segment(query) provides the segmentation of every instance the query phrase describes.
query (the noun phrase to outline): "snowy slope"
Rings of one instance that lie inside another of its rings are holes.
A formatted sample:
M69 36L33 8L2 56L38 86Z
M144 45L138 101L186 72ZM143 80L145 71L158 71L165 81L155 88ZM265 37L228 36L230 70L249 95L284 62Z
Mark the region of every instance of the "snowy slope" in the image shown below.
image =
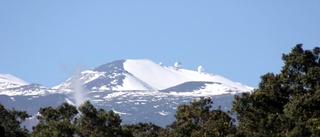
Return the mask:
M148 84L142 81L126 71L123 67L125 60L119 60L104 64L95 68L91 70L86 70L77 75L80 75L78 76L74 76L68 79L64 82L52 88L54 89L67 92L72 92L73 87L74 89L73 81L78 78L81 82L83 87L88 90L102 91L107 90L154 90Z
M29 121L30 129L35 123L36 112L40 107L47 106L55 106L62 102L66 101L70 103L77 102L77 98L73 92L77 89L83 90L80 94L82 93L84 97L83 101L88 99L97 107L107 110L111 109L120 114L124 124L128 123L147 122L152 122L164 127L169 124L174 120L174 115L177 108L180 104L188 103L194 99L205 96L214 98L214 107L220 106L225 110L230 110L232 102L234 98L234 94L251 91L253 88L240 83L234 82L219 75L168 66L159 65L147 59L131 60L118 60L104 64L92 69L83 71L76 74L60 84L52 88L47 88L38 84L30 84L20 79L13 76L0 74L0 102L6 106L24 109L33 115L34 119ZM80 85L84 88L79 88Z
M91 70L86 70L84 71L79 74L78 75L80 76L75 76L68 79L64 82L58 85L53 87L52 89L61 90L68 91L66 92L71 92L71 91L73 88L73 84L76 78L79 78L79 81L81 81L82 85L89 83L94 80L99 78L105 74L104 72L100 72Z
M174 86L190 80L191 79L188 79L177 71L173 71L173 69L169 69L165 67L163 67L149 60L145 59L141 60L126 60L124 63L124 69L126 70L133 75L146 83L147 83L152 87L156 89L160 90Z
M122 91L126 90L131 91L143 90L156 91L163 91L168 92L173 91L188 91L184 89L187 87L189 89L194 88L190 91L205 91L203 92L215 91L215 94L224 93L241 92L245 92L253 89L242 84L236 83L221 76L185 69L167 66L163 66L146 59L134 60L131 59L127 60L119 60L104 64L95 68L91 70L86 70L77 75L80 76L74 76L70 78L61 84L52 88L60 91L64 91L68 93L73 91L73 82L75 79L79 79L86 90L93 91L104 91L109 90L118 91ZM205 85L189 84L193 82L201 82Z
M23 80L9 74L0 74L0 90L2 89L11 88L15 88L20 86L30 84L28 83Z
M225 94L233 94L250 91L254 89L243 84L234 82L221 76L214 74L207 74L207 73L169 66L163 66L146 59L134 60L130 59L128 60L119 60L107 63L90 70L83 71L71 77L62 83L50 89L49 89L38 84L29 84L22 80L11 75L0 75L0 94L12 96L15 95L41 95L59 93L71 93L81 85L85 91L99 92L110 91L160 91L155 93L160 95L160 92L169 93L173 95L198 96L205 96Z
M173 67L161 66L149 60L144 59L142 60L126 60L124 63L124 69L136 77L148 84L152 87L159 90L166 90L169 88L188 82L211 82L214 84L205 84L207 85L201 89L205 91L208 90L214 91L217 90L225 91L229 90L244 91L249 91L253 89L249 87L241 84L233 82L230 80L218 75L209 74L185 69L178 69Z
M114 90L153 90L152 88L147 85L149 84L147 84L133 76L128 74L124 74L125 76L124 81L123 79L123 84L118 86L113 89Z
M53 90L48 89L45 87L39 84L30 84L21 79L16 77L9 74L0 74L0 95L6 95L10 96L25 95L25 96L32 95L44 95L51 91L52 93L52 91ZM53 91L53 92L55 92L57 91Z
M33 95L43 95L47 94L51 92L56 93L56 91L52 91L51 89L47 89L47 88L41 85L37 84L31 84L27 85L23 85L18 87L2 89L0 91L0 95L4 95L13 96L22 95L26 96Z

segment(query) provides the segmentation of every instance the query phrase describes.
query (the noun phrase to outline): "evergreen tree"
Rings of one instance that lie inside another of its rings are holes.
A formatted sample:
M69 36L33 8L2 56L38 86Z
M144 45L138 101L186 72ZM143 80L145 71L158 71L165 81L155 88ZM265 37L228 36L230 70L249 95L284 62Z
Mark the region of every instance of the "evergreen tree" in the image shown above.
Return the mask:
M9 110L5 109L3 105L0 102L0 136L9 137L25 137L29 135L29 131L24 127L22 128L21 129L20 124L28 118L31 116L24 111L20 111L13 109L14 110Z
M211 98L200 98L200 100L191 102L191 105L180 105L175 116L176 120L169 126L172 130L171 134L174 136L179 136L183 137L187 136L202 137L202 136L207 137L223 137L231 135L235 132L235 127L233 123L234 121L227 113L222 111L220 108L216 110L211 110L212 106L212 102Z
M251 93L244 93L240 96L235 96L235 100L233 103L232 111L236 113L239 123L237 134L245 136L319 136L320 126L320 102L319 97L320 93L320 69L319 58L320 48L317 47L312 50L302 50L302 44L297 44L289 54L283 54L282 58L285 64L282 69L280 74L269 73L261 77L261 81L258 88Z
M140 123L142 122L135 124L128 124L123 126L123 129L128 130L131 134L132 132L132 136L137 137L156 137L160 136L159 134L160 130L164 130L162 128L152 123Z
M53 137L69 137L74 135L75 134L75 130L74 121L75 117L78 113L76 107L65 102L56 108L50 107L42 108L41 107L39 113L41 114L37 117L39 121L35 127L33 129L31 136L38 137L48 136Z
M122 131L121 125L122 120L121 120L119 115L115 113L111 110L107 112L105 110L101 109L97 110L88 100L84 104L79 107L79 112L80 110L81 116L77 119L76 123L77 133L82 136L89 137L113 136L122 136L123 132Z
M31 136L38 137L48 136L53 137L68 137L72 136L89 137L114 136L132 136L131 130L124 130L122 129L120 116L112 111L113 110L107 111L103 109L97 109L87 100L83 105L79 106L79 112L76 107L67 103L64 103L55 108L52 107L40 108L39 115L38 117L39 121L33 129Z

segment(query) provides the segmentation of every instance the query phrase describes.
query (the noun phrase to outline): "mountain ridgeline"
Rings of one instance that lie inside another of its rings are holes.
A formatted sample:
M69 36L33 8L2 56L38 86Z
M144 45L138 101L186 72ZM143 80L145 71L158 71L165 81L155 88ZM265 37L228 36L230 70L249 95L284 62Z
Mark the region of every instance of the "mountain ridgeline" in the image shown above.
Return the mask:
M235 83L227 79L217 75L210 74L179 68L167 66L162 66L153 62L149 60L144 59L142 60L119 60L104 64L91 70L82 71L79 77L82 82L82 86L88 90L92 91L95 90L97 91L102 90L149 90L160 91L164 90L168 91L169 88L176 87L183 84L189 87L194 86L193 88L203 88L207 85L218 83L223 84L222 88L229 89L241 92L246 91L250 91L252 88ZM54 87L53 89L67 90L72 88L72 81L73 77L66 81L61 84ZM194 82L207 82L207 84L202 86L196 85L184 84L187 82L191 83Z
M34 117L22 123L29 129L37 123L36 115L41 107L46 107L50 106L54 107L64 102L76 105L77 100L75 92L82 94L84 99L79 102L84 102L89 99L93 105L100 108L113 111L121 115L123 124L133 124L139 122L151 122L164 127L174 120L174 115L176 110L180 104L185 104L196 98L205 96L212 97L215 101L214 107L222 106L223 111L231 108L231 102L233 99L233 95L251 91L253 88L234 82L216 74L209 74L202 71L201 72L184 69L180 66L168 66L160 65L146 59L140 60L119 60L104 64L89 70L85 70L69 78L60 84L51 88L47 88L39 84L30 84L26 82L14 82L18 79L11 75L5 78L6 74L0 80L5 88L0 89L0 94L1 102L5 107L12 108L19 108L19 110L25 110ZM159 117L167 119L166 121L159 119Z
M120 60L108 63L90 70L86 70L68 79L62 83L52 88L47 88L37 84L30 84L10 75L0 75L0 100L4 107L0 106L0 111L11 119L1 119L0 132L4 131L8 135L30 136L29 132L23 128L18 128L19 123L25 120L22 124L32 131L31 136L153 136L242 136L274 136L278 137L297 136L320 136L320 114L319 110L320 80L320 48L316 47L312 50L304 50L301 43L292 48L291 53L282 55L284 63L280 74L267 73L261 77L261 81L258 88L254 89L243 84L234 82L216 74L209 74L202 71L195 71L183 69L180 63L172 67L157 64L149 60ZM74 103L78 98L74 98L75 93L81 93L84 97L82 105L75 107ZM22 111L7 109L3 108L18 108L18 110L26 110L29 115ZM75 91L77 86L83 87L82 91ZM18 117L18 123L13 119ZM81 82L77 84L76 80Z

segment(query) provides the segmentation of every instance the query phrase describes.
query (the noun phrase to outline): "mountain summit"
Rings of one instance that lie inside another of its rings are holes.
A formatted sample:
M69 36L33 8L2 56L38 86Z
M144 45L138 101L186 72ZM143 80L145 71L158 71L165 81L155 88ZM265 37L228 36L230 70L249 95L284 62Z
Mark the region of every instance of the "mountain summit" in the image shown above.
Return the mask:
M12 88L18 87L20 86L30 84L28 83L23 80L9 74L0 74L0 91L1 89Z
M67 92L72 92L72 86L74 79L78 78L81 82L83 87L87 90L94 91L103 91L107 90L118 91L126 91L147 90L171 92L196 91L211 92L214 94L233 93L244 92L252 90L252 88L239 83L236 83L223 77L218 75L205 73L202 71L195 71L181 68L181 66L165 66L158 64L146 59L134 60L119 60L104 64L93 69L89 70L82 71L78 76L74 76L70 78L64 82L52 88L54 89L61 90Z
M52 88L47 88L39 84L30 84L20 79L10 75L0 75L0 101L4 106L21 110L25 110L34 116L24 124L30 128L37 122L36 117L40 107L56 106L63 102L79 105L86 100L90 100L96 107L114 111L120 114L124 124L142 122L151 122L161 126L165 126L173 121L175 112L179 104L185 104L196 98L205 96L213 98L214 102L213 107L220 107L225 110L230 110L234 95L239 93L251 91L253 88L234 82L216 74L209 74L204 72L202 67L199 66L198 71L189 70L182 67L181 63L176 62L174 66L165 66L162 64L158 64L146 59L134 60L130 59L128 60L119 60L104 64L95 68L77 73L62 83ZM165 121L160 119L166 119Z

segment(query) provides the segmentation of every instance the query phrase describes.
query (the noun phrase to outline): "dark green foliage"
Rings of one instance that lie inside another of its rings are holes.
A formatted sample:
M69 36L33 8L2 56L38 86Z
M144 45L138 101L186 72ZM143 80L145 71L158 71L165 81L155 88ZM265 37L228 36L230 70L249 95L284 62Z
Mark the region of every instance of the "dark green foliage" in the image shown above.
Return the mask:
M105 110L101 109L98 110L88 101L83 104L83 105L79 107L79 111L81 112L81 116L76 120L77 133L82 136L98 137L103 136L122 136L123 132L122 131L121 125L120 125L122 120L121 120L119 115L115 113L111 110L107 112Z
M3 126L0 126L0 136L5 136L5 130Z
M48 107L40 109L39 113L42 115L38 116L39 121L38 124L34 127L34 131L32 132L31 136L40 137L44 136L57 137L68 137L76 135L79 136L89 137L112 136L122 136L123 133L120 125L121 121L120 116L112 111L107 112L102 109L97 110L88 100L84 104L79 107L79 113L75 106L73 106L67 103L63 103L56 108Z
M292 50L291 53L282 55L285 64L282 69L280 74L276 74L269 73L261 77L261 81L258 89L256 89L251 93L244 93L240 96L235 96L235 100L233 103L232 111L236 113L239 123L237 134L245 136L319 136L320 130L320 69L319 58L320 48L317 47L312 50L303 50L301 44L297 44Z
M9 110L5 109L3 105L0 102L0 136L13 137L24 137L29 135L29 131L25 128L21 128L20 125L20 124L28 118L31 117L25 111Z
M177 136L182 137L187 136L202 137L200 136L209 137L222 137L230 135L235 132L235 127L233 123L235 121L226 113L219 109L215 110L211 110L211 104L214 102L209 98L201 98L200 100L191 102L191 105L180 105L175 116L176 120L169 126L172 130L171 133L173 136Z
M142 123L123 125L122 127L120 116L112 111L106 111L102 109L97 109L88 101L87 101L77 109L73 106L67 103L64 103L55 108L51 107L41 108L39 112L41 114L38 116L39 122L33 129L31 136L40 137L44 136L57 137L79 136L84 137L116 136L123 137L156 137L160 136L164 137L171 136L196 136L194 137L203 136L214 136L221 137L234 134L235 132L235 127L233 124L234 120L226 113L219 109L215 110L211 110L211 106L212 102L210 98L201 98L200 100L194 101L189 105L180 105L177 111L176 120L167 130L151 123Z
M48 107L44 108L40 108L40 109L39 113L42 114L37 117L39 120L38 124L34 127L31 136L40 137L44 136L57 137L66 137L73 136L75 133L75 127L73 123L74 122L73 120L78 113L76 107L71 105L67 103L63 103L56 108Z
M154 123L138 123L136 124L131 124L125 125L124 124L123 129L128 130L131 134L132 132L132 136L137 137L156 137L160 136L159 133L161 131L165 129L162 129L162 128L158 126L153 124Z

